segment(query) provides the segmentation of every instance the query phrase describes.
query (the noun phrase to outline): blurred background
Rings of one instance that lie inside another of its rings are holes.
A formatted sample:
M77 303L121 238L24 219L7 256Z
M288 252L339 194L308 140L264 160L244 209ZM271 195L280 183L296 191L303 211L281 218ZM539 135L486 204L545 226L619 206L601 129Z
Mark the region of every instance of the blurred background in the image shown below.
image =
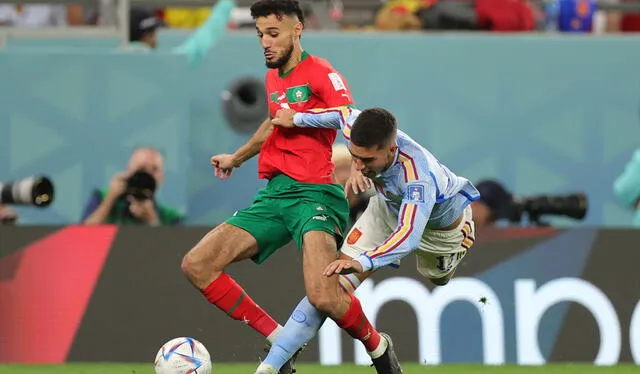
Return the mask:
M329 60L347 79L358 107L384 106L396 115L401 129L429 149L440 161L478 186L483 198L473 206L479 228L477 251L467 262L480 261L459 273L495 287L497 297L513 300L513 290L497 286L523 276L542 282L573 276L599 286L604 273L616 296L608 295L624 321L617 357L599 363L640 360L640 351L628 345L640 326L629 321L639 296L640 283L632 266L637 255L640 221L640 10L639 0L302 0L307 18L302 43L304 50ZM130 312L133 304L159 302L122 284L121 275L133 270L124 253L136 252L134 263L146 267L150 257L171 281L166 286L175 291L188 288L178 270L179 258L204 231L246 206L265 182L257 179L257 160L248 161L228 180L215 179L209 159L214 154L232 152L249 139L266 112L265 67L246 0L238 0L233 8L222 10L212 0L4 0L0 5L0 223L0 295L17 297L9 287L28 287L29 282L9 286L25 253L57 230L70 237L37 248L66 253L75 237L82 252L97 246L90 258L58 257L92 264L102 301L87 301L90 309L123 308ZM84 320L73 349L44 359L7 351L0 361L57 362L68 359L130 361L145 360L139 346L152 351L173 335L198 335L207 346L215 346L217 337L203 338L202 325L228 326L232 323L206 305L194 291L167 304L193 305L208 322L171 326L161 333L156 329L162 317L181 313L178 306L168 307L144 330L146 346L136 343L137 334L113 356L83 343L92 340L118 342L118 335L99 326L133 317L114 313ZM564 325L569 308L555 310L542 351L548 357L593 361L600 343L598 332ZM493 361L528 362L517 358L513 303L505 302L507 349ZM481 352L490 342L485 339L459 355L447 354L445 361L470 362L488 360ZM0 314L0 345L19 334L16 320ZM476 319L472 328L455 327L463 340L449 340L442 346L470 345L464 334L480 332ZM578 353L556 345L563 341L595 342ZM268 275L269 264L257 273L249 265L239 268L259 287L258 274ZM283 322L298 298L293 296L285 304L274 304ZM419 348L403 356L415 362L433 358ZM310 359L336 363L325 346L324 356L312 347ZM442 320L443 325L477 311L463 308ZM81 225L182 226L178 228L119 228ZM336 144L336 164L348 165L349 155ZM364 208L362 200L352 199L352 219ZM29 271L72 271L67 267L42 266ZM630 284L623 290L612 286L617 274ZM384 321L408 310L398 307L380 317ZM131 305L110 304L129 291ZM574 313L595 325L582 308ZM235 360L232 346L221 358ZM402 326L397 329L413 335L415 327ZM292 285L291 294L302 295L302 289ZM285 283L298 274L280 276ZM205 44L192 42L199 33ZM483 263L482 247L490 254Z
M632 226L640 190L640 178L614 188L640 143L640 79L636 75L640 49L640 2L480 0L403 1L353 0L304 0L308 18L303 45L311 53L327 58L348 80L358 107L384 106L396 114L404 131L426 146L449 167L477 183L490 181L485 192L498 218L511 217L511 223L525 223L530 209L554 213L543 222L563 226L584 225L614 227ZM255 159L243 166L231 181L214 180L209 162L211 154L235 151L257 127L263 108L262 84L265 70L246 1L225 13L225 34L209 47L196 50L197 64L191 54L177 53L194 33L211 32L203 27L212 16L211 3L206 0L103 0L78 3L3 3L0 7L0 72L0 181L6 183L39 175L48 176L55 187L55 197L44 210L13 204L20 224L73 224L85 220L97 188L107 190L113 177L126 168L131 153L138 148L154 148L161 154L153 163L161 174L156 195L188 225L214 225L246 205L263 183L256 178ZM548 200L541 208L524 202L524 213L498 206L497 188L522 201L540 195L560 196L579 194L588 210L569 212L579 200ZM151 53L141 53L148 43ZM536 212L533 221L544 221Z

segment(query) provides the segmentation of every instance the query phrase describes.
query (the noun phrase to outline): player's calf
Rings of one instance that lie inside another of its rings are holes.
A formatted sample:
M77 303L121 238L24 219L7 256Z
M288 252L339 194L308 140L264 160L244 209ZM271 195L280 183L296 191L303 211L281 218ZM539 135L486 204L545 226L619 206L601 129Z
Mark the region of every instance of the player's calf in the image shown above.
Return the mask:
M250 298L242 288L227 274L222 271L233 262L249 258L256 254L258 250L257 242L251 234L230 224L224 223L211 231L193 248L184 257L181 265L182 270L189 280L205 297L208 301L216 306L232 318L236 320L245 322L272 342L282 327Z
M359 300L354 296L349 294L338 285L338 276L324 276L322 272L330 262L336 259L336 243L334 237L324 231L311 231L304 234L303 253L303 260L305 284L308 298L311 304L334 320L338 326L344 330L352 337L361 341L372 358L380 357L386 351L387 343L380 335L364 314Z

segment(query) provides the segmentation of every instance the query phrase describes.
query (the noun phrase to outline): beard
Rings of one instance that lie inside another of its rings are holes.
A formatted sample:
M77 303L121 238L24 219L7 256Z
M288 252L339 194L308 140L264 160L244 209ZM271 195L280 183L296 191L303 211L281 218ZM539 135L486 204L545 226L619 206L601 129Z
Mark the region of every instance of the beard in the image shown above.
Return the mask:
M293 52L293 47L294 49L293 42L285 51L283 55L279 58L274 61L265 61L267 68L274 69L279 69L283 67L287 64L290 59Z

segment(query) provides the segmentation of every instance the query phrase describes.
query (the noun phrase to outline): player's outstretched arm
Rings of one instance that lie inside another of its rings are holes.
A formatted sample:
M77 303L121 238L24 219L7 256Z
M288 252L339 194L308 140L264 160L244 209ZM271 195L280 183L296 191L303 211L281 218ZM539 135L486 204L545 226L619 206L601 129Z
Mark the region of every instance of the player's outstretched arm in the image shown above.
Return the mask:
M222 154L216 155L211 158L211 163L215 168L215 176L219 177L223 179L230 177L234 168L240 167L244 162L258 154L263 144L271 133L273 129L270 118L267 118L261 125L248 142L239 148L232 154Z
M326 268L324 274L328 276L335 274L357 272L364 272L378 269L385 266L390 265L411 253L417 249L425 229L436 199L435 185L427 181L416 181L409 184L406 188L405 196L399 210L398 223L396 230L380 245L373 250L366 252L347 263L342 260L335 261Z
M350 128L357 117L360 113L360 111L349 106L342 106L333 108L319 109L314 109L304 112L297 112L291 109L279 109L273 120L273 124L284 127L304 127L319 128L342 129L348 139L347 132L350 133Z

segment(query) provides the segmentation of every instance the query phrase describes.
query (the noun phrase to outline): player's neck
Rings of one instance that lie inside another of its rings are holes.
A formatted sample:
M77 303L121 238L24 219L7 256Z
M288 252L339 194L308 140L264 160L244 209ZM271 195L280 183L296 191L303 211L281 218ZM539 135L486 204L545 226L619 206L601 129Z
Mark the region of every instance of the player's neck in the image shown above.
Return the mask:
M304 52L300 46L294 48L292 52L291 56L288 61L283 67L279 68L279 73L281 76L284 75L288 73L298 65L302 60L303 52Z
M384 173L385 172L390 168L397 162L399 155L400 151L398 146L394 154L394 156L391 160L391 161L384 169L380 174ZM396 140L396 144L397 146L397 142Z

